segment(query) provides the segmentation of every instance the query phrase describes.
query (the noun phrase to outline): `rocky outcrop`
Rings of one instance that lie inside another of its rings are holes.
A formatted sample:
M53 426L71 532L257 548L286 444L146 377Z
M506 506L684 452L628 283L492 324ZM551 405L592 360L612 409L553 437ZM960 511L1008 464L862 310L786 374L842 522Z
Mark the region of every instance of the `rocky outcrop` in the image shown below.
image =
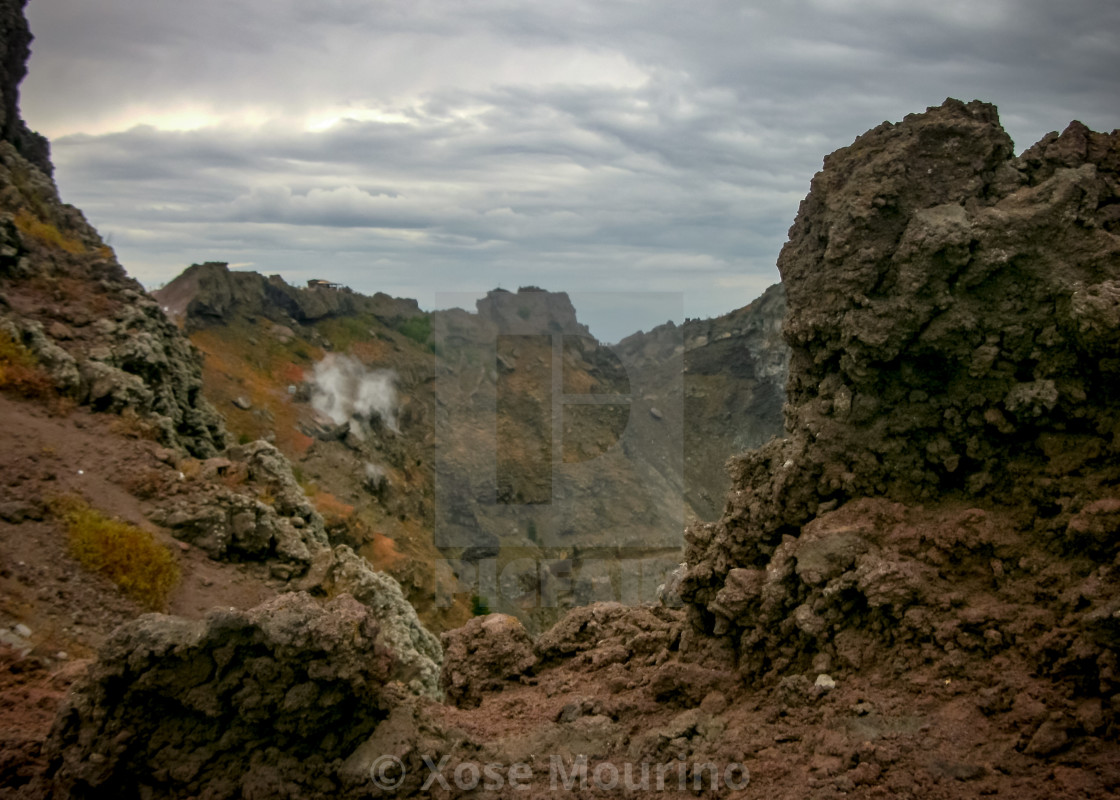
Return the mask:
M307 324L327 318L371 314L390 325L395 325L422 313L415 300L393 298L383 293L366 296L335 285L300 288L289 285L278 275L267 277L255 272L231 271L223 261L191 265L174 280L153 294L169 315L182 321L189 331L227 322L238 316L260 316L280 323Z
M20 155L48 176L54 171L49 156L49 144L44 137L28 128L20 116L19 105L19 85L26 75L32 37L23 10L28 0L3 0L0 4L0 140L11 143Z
M932 611L952 589L937 580L970 551L978 564L1024 557L1028 530L1048 537L1039 546L1076 557L1069 538L1092 539L1100 555L1093 504L1120 480L1120 455L1116 435L1120 398L1108 388L1118 380L1120 333L1120 134L1095 134L1076 122L1016 157L991 105L951 101L895 125L883 124L825 159L779 259L789 305L785 335L792 349L785 437L739 459L723 519L688 531L688 568L681 587L697 626L732 643L745 673L775 674L815 652L853 663L862 635L896 642L913 625L912 641L937 633ZM864 508L865 516L841 525L826 513L855 498L880 496L911 504L950 497L967 504L1025 504L1033 517L1010 542L963 539L945 552L918 547L895 512ZM1108 592L1095 599L1105 614ZM1003 640L980 629L989 644Z
M535 644L535 651L542 664L565 659L574 659L573 663L599 668L632 660L650 664L661 663L679 646L683 630L682 611L659 607L629 607L617 602L600 602L570 611L554 626L540 635Z
M184 497L160 505L150 516L152 521L169 529L175 537L200 549L216 560L267 562L272 577L292 582L290 586L322 596L350 595L370 608L379 622L378 642L396 654L390 676L417 695L440 697L439 677L443 654L438 640L423 625L395 579L378 571L344 544L332 548L322 516L311 505L292 474L290 462L271 444L260 441L228 449L226 458L215 458L201 463L200 471L209 480Z
M63 707L47 746L54 798L137 797L280 797L332 798L342 794L338 768L371 735L405 694L390 683L398 655L380 644L381 626L374 611L348 596L340 596L324 607L305 594L288 594L249 611L214 611L203 621L193 622L160 615L147 615L118 629L104 647L100 658Z
M398 582L384 573L375 571L366 560L358 556L347 546L341 545L335 548L321 588L329 595L349 594L372 609L380 624L380 641L398 656L392 674L393 679L403 682L414 694L436 698L441 695L439 679L443 656L439 640L423 626L414 608L405 597Z
M505 685L530 673L537 662L530 636L517 618L502 613L472 618L464 627L443 633L440 639L445 652L441 680L448 702L460 707L469 708L478 706L484 693L498 691Z
M490 291L476 303L479 317L492 323L505 335L518 335L563 334L592 338L589 329L578 321L575 309L566 293L548 291L535 287L522 287L515 293L500 289Z

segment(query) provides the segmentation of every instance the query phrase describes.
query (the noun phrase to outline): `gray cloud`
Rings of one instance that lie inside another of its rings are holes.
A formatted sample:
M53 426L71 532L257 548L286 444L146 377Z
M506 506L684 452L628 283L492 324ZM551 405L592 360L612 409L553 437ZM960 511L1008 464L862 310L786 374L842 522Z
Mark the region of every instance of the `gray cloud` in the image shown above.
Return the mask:
M1120 28L1120 5L1083 0L1057 5L1039 0L902 4L885 0L794 0L778 3L569 0L545 4L488 0L295 3L290 0L200 0L186 5L117 0L78 4L64 0L36 0L27 8L37 40L22 102L28 122L53 137L60 188L112 241L127 268L150 285L168 280L191 261L216 258L291 277L334 277L364 291L388 291L432 303L436 291L476 291L531 283L572 292L683 292L686 315L713 315L744 304L777 278L774 260L822 156L885 119L894 120L951 96L995 101L1020 149L1077 117L1098 130L1116 127L1120 112L1115 81L1120 63L1111 35ZM590 300L593 331L612 339L665 320Z

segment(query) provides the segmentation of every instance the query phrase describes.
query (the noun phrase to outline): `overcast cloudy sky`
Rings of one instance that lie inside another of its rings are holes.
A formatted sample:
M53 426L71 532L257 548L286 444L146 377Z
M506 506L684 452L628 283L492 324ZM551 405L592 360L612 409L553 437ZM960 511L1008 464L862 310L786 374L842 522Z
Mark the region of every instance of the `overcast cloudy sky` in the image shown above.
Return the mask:
M51 138L60 189L109 239L130 272L150 287L166 282L194 261L217 260L298 281L319 276L432 304L437 293L535 285L572 292L681 292L687 316L712 316L746 304L778 278L774 260L822 156L884 120L896 121L950 96L994 102L1019 151L1075 118L1100 131L1120 127L1120 3L1110 0L946 0L922 3L884 0L694 0L320 0L190 0L31 0L27 12L36 41L21 101L27 123ZM664 321L664 304L647 314L607 295L580 315L608 341Z

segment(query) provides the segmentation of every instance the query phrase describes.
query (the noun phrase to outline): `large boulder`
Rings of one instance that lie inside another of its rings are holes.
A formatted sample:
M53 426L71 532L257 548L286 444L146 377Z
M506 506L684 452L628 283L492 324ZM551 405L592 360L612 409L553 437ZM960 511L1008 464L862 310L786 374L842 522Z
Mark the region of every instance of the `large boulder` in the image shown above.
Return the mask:
M47 746L54 798L145 797L186 798L296 797L325 798L343 795L339 769L387 716L402 695L389 684L398 656L380 644L380 624L370 607L342 595L324 607L305 594L285 594L251 611L214 611L202 622L148 614L119 628L109 639L87 677L75 687L58 718Z
M510 681L515 681L531 672L537 661L530 636L517 618L503 614L492 614L473 618L463 627L442 634L441 639L444 651L444 659L441 681L448 701L460 707L469 708L479 705L483 693L498 691Z

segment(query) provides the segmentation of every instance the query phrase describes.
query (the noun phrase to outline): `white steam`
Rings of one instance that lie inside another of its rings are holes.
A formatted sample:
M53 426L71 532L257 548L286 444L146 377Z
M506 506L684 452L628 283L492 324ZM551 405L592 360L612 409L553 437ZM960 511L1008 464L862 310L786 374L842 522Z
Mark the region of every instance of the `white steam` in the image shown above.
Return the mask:
M355 359L346 355L329 354L315 366L310 380L312 391L311 404L314 409L330 418L334 423L340 425L353 419L366 424L379 417L384 425L395 432L399 432L396 415L397 405L396 371L384 369L369 369Z

